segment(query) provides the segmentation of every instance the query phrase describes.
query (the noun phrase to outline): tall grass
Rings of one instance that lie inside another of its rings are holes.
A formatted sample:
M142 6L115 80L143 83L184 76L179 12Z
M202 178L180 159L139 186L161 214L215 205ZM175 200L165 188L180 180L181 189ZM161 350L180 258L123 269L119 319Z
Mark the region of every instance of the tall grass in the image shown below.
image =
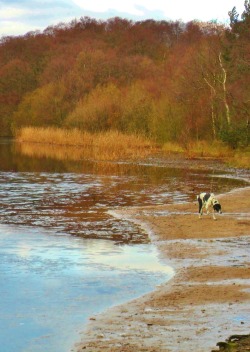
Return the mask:
M157 146L151 141L141 136L128 134L129 135L116 131L111 131L99 133L92 133L81 131L77 129L69 129L71 130L48 127L49 128L44 128L24 127L17 132L16 136L17 142L25 142L36 144L33 149L38 151L37 144L45 144L52 146L56 146L61 145L66 152L65 147L75 147L79 148L78 153L79 157L87 156L91 156L96 159L101 160L110 160L126 158L142 158L147 156L157 150ZM56 153L56 150L50 148L50 152ZM29 153L31 153L32 146L29 144ZM49 147L45 153L49 154ZM66 154L70 154L70 150L68 149Z
M237 151L236 151L232 157L228 158L227 163L231 166L244 169L250 169L250 148L246 148L245 150Z
M233 153L231 149L220 141L209 142L207 141L191 141L184 147L179 144L171 142L165 143L162 148L164 152L169 153L180 153L185 155L185 157L192 158L217 158L215 159L222 158L232 156Z
M187 148L187 154L189 158L195 157L222 159L226 157L231 157L233 154L233 150L222 142L220 141L195 141L197 142L192 142L188 143Z
M18 142L26 142L21 144L20 151L25 154L30 156L49 157L64 160L77 160L85 158L91 158L105 161L109 160L138 159L153 155L160 152L159 147L153 142L141 136L133 134L126 134L116 131L112 131L97 133L84 132L77 129L62 129L49 127L45 128L24 127L16 133L16 138ZM223 143L219 141L210 142L206 141L198 141L196 142L190 142L185 149L178 144L173 142L165 143L162 147L161 152L167 156L171 155L175 157L178 154L189 159L196 158L206 158L220 159L231 166L250 169L250 152L248 149L235 151Z

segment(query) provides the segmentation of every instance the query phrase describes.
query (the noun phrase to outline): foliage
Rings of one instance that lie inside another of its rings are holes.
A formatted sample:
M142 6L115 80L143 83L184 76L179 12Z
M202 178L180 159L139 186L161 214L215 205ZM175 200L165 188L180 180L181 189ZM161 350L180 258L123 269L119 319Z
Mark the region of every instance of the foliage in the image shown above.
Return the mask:
M60 126L63 122L66 115L67 107L67 103L64 99L65 90L63 85L53 84L55 83L50 83L43 86L26 95L21 102L19 106L17 111L13 115L14 123L12 128L19 128L22 126L42 126L55 125Z
M228 28L213 22L205 23L194 21L187 23L180 22L147 20L134 22L116 17L103 22L86 17L49 27L42 32L31 32L19 37L2 37L0 41L0 130L2 135L8 135L25 126L55 126L65 128L77 128L83 131L95 132L118 131L125 133L146 136L159 143L179 143L185 150L194 141L205 140L209 141L220 139L234 147L248 144L249 140L244 129L249 118L250 74L249 54L250 50L250 5L249 0L245 0L245 9L240 17L235 7L229 12L230 24Z
M248 124L243 124L235 126L230 126L230 128L225 128L220 132L220 136L221 140L227 144L232 148L235 149L239 147L247 147L249 144L250 133Z
M122 96L120 91L115 85L111 83L106 86L98 86L85 96L83 100L80 100L73 111L69 115L66 120L66 125L70 127L75 127L84 130L92 132L104 131L116 126L120 108L121 100Z
M224 56L228 69L230 72L230 102L233 120L232 126L224 131L221 131L221 137L234 147L241 145L249 144L249 138L247 135L249 127L250 91L250 0L245 0L244 5L244 10L240 18L240 19L235 7L229 12L230 20L230 30L228 29L225 36L225 43Z

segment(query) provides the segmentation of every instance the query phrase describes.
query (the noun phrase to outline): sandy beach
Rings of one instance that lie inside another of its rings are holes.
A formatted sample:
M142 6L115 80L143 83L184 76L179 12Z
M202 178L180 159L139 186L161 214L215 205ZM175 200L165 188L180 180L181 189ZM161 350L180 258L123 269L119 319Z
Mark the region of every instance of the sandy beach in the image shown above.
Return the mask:
M145 231L158 249L161 260L175 270L175 275L171 280L157 287L155 291L122 305L111 308L100 315L90 317L86 330L82 332L81 340L75 347L74 351L103 352L137 352L141 351L156 352L169 351L184 352L208 352L219 349L216 345L218 341L224 341L232 334L250 334L250 329L250 187L240 189L217 196L222 205L223 213L214 221L211 215L204 215L202 219L198 218L196 198L192 203L131 208L127 208L116 212L116 216L122 217L138 223Z

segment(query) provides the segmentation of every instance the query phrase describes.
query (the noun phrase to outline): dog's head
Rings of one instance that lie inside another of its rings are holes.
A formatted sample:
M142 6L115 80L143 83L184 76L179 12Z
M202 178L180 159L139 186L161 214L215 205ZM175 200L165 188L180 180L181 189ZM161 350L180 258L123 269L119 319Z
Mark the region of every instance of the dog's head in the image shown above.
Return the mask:
M217 212L221 214L222 212L221 206L219 202L216 200L213 202L213 209Z

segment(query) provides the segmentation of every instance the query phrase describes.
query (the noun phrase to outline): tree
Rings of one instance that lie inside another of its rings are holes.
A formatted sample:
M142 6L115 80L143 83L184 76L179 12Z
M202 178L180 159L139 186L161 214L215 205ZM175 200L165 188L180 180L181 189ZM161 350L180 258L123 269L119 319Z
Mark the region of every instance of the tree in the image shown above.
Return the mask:
M23 95L34 88L36 80L32 69L29 64L20 59L13 59L8 62L0 68L0 99L1 103L0 108L0 117L1 135L11 135L11 131L12 115L16 109L21 100Z
M120 116L121 103L122 99L122 94L118 87L112 83L105 85L99 85L94 89L87 95L77 103L75 108L69 115L66 120L66 125L70 127L78 128L82 130L86 130L92 132L99 132L118 127L118 120Z
M133 83L126 89L122 103L122 107L121 118L119 122L119 129L124 132L131 133L140 133L146 135L150 135L149 121L152 109L152 97L146 88L143 81L137 81Z
M234 147L248 143L248 134L249 118L250 102L249 98L250 94L250 0L245 0L244 7L245 8L240 18L240 19L235 7L229 12L230 20L230 28L226 32L224 43L224 50L222 56L230 74L228 82L228 87L230 94L232 118L232 125L222 133L222 139L228 142Z
M64 99L65 95L65 90L64 86L58 84L50 83L43 86L26 95L20 104L17 111L13 114L13 126L14 130L23 126L61 126L65 118L68 111L68 105L67 100Z

